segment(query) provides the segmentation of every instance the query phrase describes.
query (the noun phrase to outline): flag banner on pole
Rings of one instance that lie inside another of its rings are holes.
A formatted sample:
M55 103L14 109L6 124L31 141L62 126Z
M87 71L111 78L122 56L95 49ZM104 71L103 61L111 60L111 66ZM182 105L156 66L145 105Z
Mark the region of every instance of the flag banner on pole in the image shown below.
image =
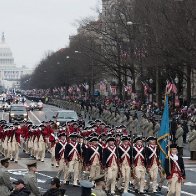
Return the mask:
M165 105L164 110L161 122L160 131L159 129L157 143L160 149L160 162L163 168L164 168L165 159L168 155L167 146L168 146L170 133L169 126L169 108L168 97L166 94Z

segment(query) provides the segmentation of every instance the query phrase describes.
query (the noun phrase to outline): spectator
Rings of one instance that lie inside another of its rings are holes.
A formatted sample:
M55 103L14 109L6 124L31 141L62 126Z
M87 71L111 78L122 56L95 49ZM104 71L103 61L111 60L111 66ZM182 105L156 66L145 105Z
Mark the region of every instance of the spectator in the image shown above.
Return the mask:
M93 188L93 184L89 181L85 180L81 181L80 183L82 190L81 196L91 196L96 195L92 193L91 188Z
M16 186L15 187L13 191L10 195L11 196L29 196L31 192L30 190L25 187L25 184L23 180L21 179L19 179L16 181L12 183Z
M65 192L65 189L60 189L60 180L56 177L54 177L51 181L51 186L49 190L45 193L44 194L43 196L64 196Z

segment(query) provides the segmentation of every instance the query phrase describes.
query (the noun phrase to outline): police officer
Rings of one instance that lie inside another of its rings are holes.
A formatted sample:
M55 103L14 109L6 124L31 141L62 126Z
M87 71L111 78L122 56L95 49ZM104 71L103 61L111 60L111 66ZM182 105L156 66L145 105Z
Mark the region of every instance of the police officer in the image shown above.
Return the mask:
M9 158L6 158L1 160L1 165L2 167L0 169L0 195L3 196L8 196L10 195L10 191L14 190L13 189L9 174L7 170L7 169L9 166Z
M28 171L29 172L24 175L24 180L27 187L28 188L29 188L31 192L30 196L41 196L41 194L38 187L37 178L35 173L37 170L37 163L36 161L32 161L28 163L27 162Z
M195 126L196 125L192 124L190 126L189 138L188 140L190 152L190 159L192 160L196 160L196 131Z
M183 134L184 132L180 122L177 122L177 129L175 135L176 142L178 149L178 154L179 156L183 156Z
M93 179L95 183L95 187L92 191L93 195L96 196L107 196L105 190L104 192L105 186L105 175L103 174L101 175L100 175Z

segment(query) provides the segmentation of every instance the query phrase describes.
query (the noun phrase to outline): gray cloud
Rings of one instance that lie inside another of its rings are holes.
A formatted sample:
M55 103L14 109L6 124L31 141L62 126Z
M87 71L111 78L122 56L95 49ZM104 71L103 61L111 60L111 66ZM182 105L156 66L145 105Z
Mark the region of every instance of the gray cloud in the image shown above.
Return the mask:
M96 16L96 12L93 10L97 5L98 0L0 0L0 32L5 32L6 40L8 44L11 48L14 55L16 64L19 65L26 65L32 67L36 65L43 56L46 51L51 50L56 50L63 47L68 44L69 39L69 35L76 33L76 27L72 24L78 19L90 16Z

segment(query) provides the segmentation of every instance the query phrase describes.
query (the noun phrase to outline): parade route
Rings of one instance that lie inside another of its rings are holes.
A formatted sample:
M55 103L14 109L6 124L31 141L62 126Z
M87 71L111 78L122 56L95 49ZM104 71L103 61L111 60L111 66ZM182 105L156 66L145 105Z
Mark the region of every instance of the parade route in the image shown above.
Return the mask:
M188 147L189 146L185 145L184 152L184 159L186 171L187 179L185 183L186 184L182 186L182 196L195 196L196 194L196 177L195 179L196 171L196 161L191 161L189 155ZM57 174L57 168L51 166L50 157L50 155L47 151L46 156L46 157L44 162L38 162L38 170L37 174L38 180L38 184L42 192L46 191L49 187L48 181ZM30 111L29 113L29 117L32 122L37 125L44 121L52 119L52 118L58 110L62 110L62 109L49 105L44 105L43 111ZM26 165L27 161L33 158L31 158L21 150L20 151L20 158L18 162L19 163L10 162L9 172L10 172L12 180L19 179L17 178L22 178L23 176L27 170ZM66 195L70 195L79 196L80 194L80 188L78 187L74 187L71 185L67 186L65 186L66 190ZM166 183L163 187L162 191L163 192L154 194L148 193L147 193L143 195L150 196L148 195L162 196L166 195L167 189ZM0 116L1 115L3 119L8 120L8 113L4 112L0 112ZM130 192L134 195L136 195L132 189L130 189ZM121 194L116 194L119 195Z

